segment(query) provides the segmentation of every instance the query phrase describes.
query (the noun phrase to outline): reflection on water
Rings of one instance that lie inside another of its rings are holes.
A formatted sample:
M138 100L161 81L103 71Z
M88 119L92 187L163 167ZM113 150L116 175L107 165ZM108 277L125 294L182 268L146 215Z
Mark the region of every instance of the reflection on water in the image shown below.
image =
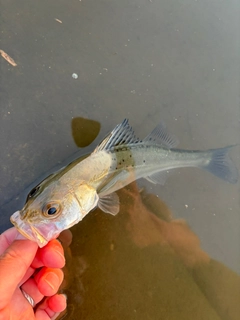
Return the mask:
M119 191L121 202L121 212L115 217L105 214L98 209L91 213L80 223L72 228L74 240L70 248L66 249L67 263L65 270L66 279L64 285L64 290L68 296L68 309L63 318L68 319L145 319L207 319L216 320L225 319L234 320L239 318L240 279L238 275L220 263L211 259L201 248L199 240L183 220L172 220L171 213L165 204L154 195L139 192L135 183Z

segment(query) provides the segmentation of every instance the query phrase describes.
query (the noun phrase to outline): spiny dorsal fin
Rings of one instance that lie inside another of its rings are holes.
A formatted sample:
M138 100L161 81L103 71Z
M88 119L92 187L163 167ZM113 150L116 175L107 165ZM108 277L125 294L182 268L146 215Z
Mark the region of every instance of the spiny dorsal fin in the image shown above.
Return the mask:
M108 134L96 148L93 153L95 153L102 150L107 150L117 145L124 144L136 143L140 141L139 140L138 137L137 139L132 128L129 124L127 119L123 119L125 120L120 124L119 124Z
M159 125L155 127L151 133L142 141L149 144L153 144L155 143L169 149L176 147L177 143L178 145L178 140L175 136L168 133L165 125L161 123Z

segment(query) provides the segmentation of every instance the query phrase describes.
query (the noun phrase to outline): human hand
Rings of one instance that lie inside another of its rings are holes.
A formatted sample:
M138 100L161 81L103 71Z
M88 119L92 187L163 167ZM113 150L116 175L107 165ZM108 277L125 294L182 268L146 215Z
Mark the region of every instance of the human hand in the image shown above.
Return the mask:
M38 248L37 243L27 240L15 240L19 233L14 227L0 235L0 320L50 320L54 320L66 307L66 299L64 295L60 294L56 294L63 280L63 273L61 269L65 263L62 245L56 240L51 240L44 248Z

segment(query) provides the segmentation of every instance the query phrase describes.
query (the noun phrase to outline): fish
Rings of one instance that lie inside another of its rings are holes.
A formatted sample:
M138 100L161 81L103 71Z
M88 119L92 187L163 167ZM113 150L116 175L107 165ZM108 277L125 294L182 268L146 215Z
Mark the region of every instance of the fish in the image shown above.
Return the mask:
M142 140L136 137L134 131L126 118L122 123L118 124L99 144L92 153L83 159L78 158L67 166L52 174L40 183L29 192L24 207L13 214L10 219L13 224L23 236L38 243L38 247L43 247L52 239L56 238L62 231L71 227L83 219L89 212L98 207L104 212L115 215L119 212L120 204L116 191L142 177L155 184L164 184L169 172L177 168L188 167L196 167L208 171L214 175L230 183L236 183L238 179L238 170L228 155L232 146L202 151L198 150L187 150L177 149L178 139L167 131L166 126L161 123L155 127L153 131Z

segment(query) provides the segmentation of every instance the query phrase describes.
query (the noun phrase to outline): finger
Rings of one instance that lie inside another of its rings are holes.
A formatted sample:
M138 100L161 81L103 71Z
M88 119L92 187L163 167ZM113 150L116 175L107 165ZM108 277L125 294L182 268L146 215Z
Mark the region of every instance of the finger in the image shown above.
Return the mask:
M19 234L19 233L15 227L13 227L3 232L0 236L0 255L5 251L16 238Z
M30 265L36 253L37 249L37 243L33 242L29 240L15 240L8 248L0 257L0 280L1 278L0 287L0 309L6 305L11 298L14 292L24 276Z
M24 277L20 285L26 281L34 272L36 268L39 268L43 266L54 268L61 268L65 265L65 261L64 252L61 244L56 240L51 240L46 246L42 248L38 248L37 254L36 255L31 265L31 266Z
M63 273L61 269L43 267L34 277L35 280L39 290L44 296L51 296L55 294L58 290L63 280Z
M47 245L42 248L39 248L37 252L36 256L32 264L33 267L38 268L42 266L44 266L52 268L62 268L65 264L65 260L63 248L61 244L55 239L50 241Z
M35 269L30 266L27 270L24 276L20 282L19 285L20 286L24 283L34 274L35 270Z
M62 294L58 294L60 295L55 295L44 300L44 302L39 305L37 309L35 314L36 318L36 320L42 320L49 319L53 320L57 318L61 312L65 310L66 308L66 296Z
M21 287L34 301L35 305L37 304L43 299L44 295L40 292L36 283L34 279L32 278L28 279Z
M65 310L67 305L67 298L65 294L57 294L53 296L48 298L47 300L48 306L52 311L57 312L61 312Z

